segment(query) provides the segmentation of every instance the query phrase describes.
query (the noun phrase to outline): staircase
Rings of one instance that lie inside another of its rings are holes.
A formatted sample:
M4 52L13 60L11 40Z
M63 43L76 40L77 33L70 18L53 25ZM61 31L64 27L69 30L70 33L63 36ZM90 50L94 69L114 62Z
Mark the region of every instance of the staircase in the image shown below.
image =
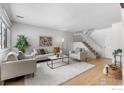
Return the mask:
M91 47L87 42L83 41L82 42L93 54L97 57L95 58L100 58L100 57L99 53L95 52L97 51Z
M96 58L100 58L100 54L96 51L96 49L99 50L97 49L101 50L102 46L100 45L94 40L90 37L90 34L93 32L90 31L88 32L84 31L86 32L81 33L83 32L77 33L76 33L75 37L76 35L76 39L74 41L76 40L76 42L82 42L92 53Z

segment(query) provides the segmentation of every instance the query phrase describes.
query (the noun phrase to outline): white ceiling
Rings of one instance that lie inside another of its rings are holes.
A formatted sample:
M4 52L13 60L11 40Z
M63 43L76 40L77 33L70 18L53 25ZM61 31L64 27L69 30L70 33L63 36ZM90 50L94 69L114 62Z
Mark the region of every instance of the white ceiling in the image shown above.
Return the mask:
M106 27L111 26L112 23L118 22L121 20L121 16L120 5L118 4L102 4L96 3L98 4L92 3L75 3L71 4L67 3L55 4L51 3L45 4L46 3L39 4L35 3L37 4L30 3L29 5L28 3L22 4L17 3L13 4L12 3L10 4L4 4L4 6L6 9L6 10L9 15L11 20L13 21L22 23L27 24L43 27L51 29L66 31L70 31L73 32L77 31L81 31L85 29L95 29L102 28ZM16 17L17 15L25 17L22 19Z

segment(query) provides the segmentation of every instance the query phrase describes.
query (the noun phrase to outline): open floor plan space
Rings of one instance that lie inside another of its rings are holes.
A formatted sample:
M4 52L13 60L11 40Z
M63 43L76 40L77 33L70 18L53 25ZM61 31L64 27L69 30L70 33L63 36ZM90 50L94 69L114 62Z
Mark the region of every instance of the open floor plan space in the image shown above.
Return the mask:
M123 69L124 61L123 52L124 48L123 44L124 38L124 13L123 4L117 3L0 3L0 85L3 86L19 85L26 86L53 86L72 86L70 85L94 86L99 85L97 86L118 85L123 85Z

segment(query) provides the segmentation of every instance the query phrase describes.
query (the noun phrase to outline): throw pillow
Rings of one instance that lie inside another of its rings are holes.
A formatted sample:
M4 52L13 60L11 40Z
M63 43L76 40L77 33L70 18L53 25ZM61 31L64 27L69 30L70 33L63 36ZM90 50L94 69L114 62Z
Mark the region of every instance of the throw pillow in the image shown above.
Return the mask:
M80 52L80 48L76 48L75 53L76 53Z
M55 53L59 53L60 52L60 48L58 47L54 47L53 52Z
M42 54L46 54L44 49L40 49L40 53Z
M48 55L48 50L46 49L44 49L46 55L47 53Z
M34 56L38 55L37 49L33 49L32 53L33 53Z
M41 53L40 49L37 49L37 54L40 55L41 55Z
M23 52L21 51L19 51L18 56L18 60L20 60L25 59L25 56Z
M10 52L7 54L6 61L14 61L18 60L17 55L18 54L14 52Z
M85 48L83 48L82 47L81 52L85 52Z
M75 53L75 51L71 51L71 53Z

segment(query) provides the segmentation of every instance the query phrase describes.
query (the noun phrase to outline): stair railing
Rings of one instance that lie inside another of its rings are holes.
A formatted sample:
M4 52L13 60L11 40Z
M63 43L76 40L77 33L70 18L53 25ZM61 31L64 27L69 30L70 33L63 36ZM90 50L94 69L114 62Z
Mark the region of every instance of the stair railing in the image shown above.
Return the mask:
M82 33L78 33L79 36L80 34L82 41L83 42L87 42L97 53L101 54L103 51L103 47L99 44L93 39L89 36L87 36Z

